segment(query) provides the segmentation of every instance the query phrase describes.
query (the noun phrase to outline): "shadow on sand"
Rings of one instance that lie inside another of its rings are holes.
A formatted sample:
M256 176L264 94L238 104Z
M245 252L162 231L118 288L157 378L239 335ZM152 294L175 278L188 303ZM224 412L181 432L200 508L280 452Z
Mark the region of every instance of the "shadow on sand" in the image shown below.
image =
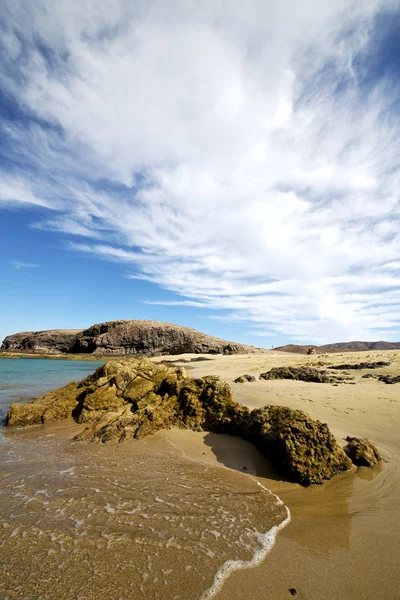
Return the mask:
M282 477L278 474L272 465L251 442L248 442L238 437L220 434L208 433L204 438L204 443L210 447L218 462L229 468L260 477L267 478L276 481L283 481Z

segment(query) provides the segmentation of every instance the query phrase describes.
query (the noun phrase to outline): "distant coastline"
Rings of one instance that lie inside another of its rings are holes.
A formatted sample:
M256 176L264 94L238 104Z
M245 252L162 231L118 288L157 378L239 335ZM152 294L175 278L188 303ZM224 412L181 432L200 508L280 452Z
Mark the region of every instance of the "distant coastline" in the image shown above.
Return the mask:
M111 360L124 358L121 356L106 356L86 354L49 354L29 353L25 353L9 351L0 351L0 359L38 359L82 361L87 361L96 362L104 360L110 361Z

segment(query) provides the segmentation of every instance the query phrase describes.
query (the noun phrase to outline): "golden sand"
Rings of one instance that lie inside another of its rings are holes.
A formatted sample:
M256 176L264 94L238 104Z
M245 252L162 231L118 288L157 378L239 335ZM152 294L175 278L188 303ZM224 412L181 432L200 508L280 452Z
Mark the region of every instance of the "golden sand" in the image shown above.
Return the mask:
M262 564L254 569L232 573L218 596L220 600L236 599L281 600L293 597L288 589L294 587L300 600L398 600L400 596L398 569L400 562L400 485L399 481L400 431L400 384L388 385L373 379L362 379L365 373L400 375L400 351L387 351L305 356L270 351L268 355L217 357L211 362L193 363L192 376L201 376L211 372L231 383L234 399L252 408L268 404L285 405L303 410L315 418L327 423L340 443L348 434L367 437L381 450L385 461L375 469L360 468L337 477L321 486L307 488L281 481L275 473L269 472L267 463L250 444L233 439L219 441L211 446L209 457L233 468L244 469L254 474L261 483L278 495L291 510L292 522L279 533L275 547ZM308 365L322 368L343 363L367 362L390 361L392 366L374 371L347 371L355 377L354 384L333 385L284 380L234 384L233 379L245 373L257 375L274 367L288 365ZM170 432L163 435L174 436L175 445L182 439L186 452L190 452L187 437L191 437L192 452L198 457L200 450L188 432ZM206 434L203 439L206 444L211 435Z
M21 582L20 592L15 586L9 598L36 597L58 600L62 598L136 598L134 590L142 586L145 600L200 599L201 592L208 587L224 552L228 558L235 545L208 526L209 520L221 521L215 510L219 508L227 523L239 516L247 528L257 526L262 520L276 522L274 513L265 513L270 499L253 494L256 481L279 496L291 511L292 521L278 533L276 544L263 562L254 568L233 572L215 597L221 600L282 600L294 597L289 590L296 590L296 598L311 600L399 600L398 569L400 562L400 493L399 476L400 434L399 427L400 387L361 377L369 371L350 371L355 381L338 385L279 380L234 384L232 380L245 373L255 375L280 365L308 365L322 368L339 363L390 361L392 366L372 372L400 375L400 351L349 353L309 357L272 351L261 355L215 356L210 361L185 363L193 377L214 374L231 384L234 399L252 408L272 404L302 409L313 418L326 422L341 444L347 435L367 436L381 451L385 461L374 469L356 468L321 485L306 488L283 481L252 444L234 437L180 430L163 431L140 442L132 442L118 446L91 446L69 441L80 426L64 423L7 433L9 462L3 480L15 496L15 506L3 505L10 521L3 547L8 563L3 580ZM173 578L167 554L155 552L150 562L145 551L132 556L132 535L143 541L143 549L163 548L177 556L170 539L165 537L184 501L184 514L187 561L173 559L182 572L177 574L177 587L166 585ZM38 551L22 559L18 549L24 548L24 534ZM29 460L15 462L13 453L24 446ZM211 530L200 545L195 544L199 527ZM37 521L36 527L25 529L27 509ZM144 511L153 514L150 520L135 509L136 504ZM35 571L30 573L24 566L36 562ZM155 518L168 525L154 529ZM244 546L237 557L247 560ZM39 479L40 489L32 488L35 479ZM60 474L66 485L59 489ZM178 482L183 492L175 495ZM232 470L222 473L218 465ZM60 522L60 532L52 531ZM54 487L55 495L46 496ZM47 557L43 563L40 552Z

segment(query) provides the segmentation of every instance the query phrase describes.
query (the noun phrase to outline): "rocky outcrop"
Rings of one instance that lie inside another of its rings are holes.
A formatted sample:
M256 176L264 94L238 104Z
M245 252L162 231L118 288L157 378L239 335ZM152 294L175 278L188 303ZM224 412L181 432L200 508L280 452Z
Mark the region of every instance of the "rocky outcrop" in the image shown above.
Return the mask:
M256 377L252 375L247 374L243 374L245 375L240 376L235 379L234 378L234 383L243 383L252 382L256 381Z
M380 375L376 378L378 378L378 380L386 384L391 384L400 383L400 375L396 376L388 375Z
M320 483L338 473L348 469L352 464L338 444L326 424L312 420L304 411L278 406L267 406L252 411L246 421L243 437L255 443L262 452L274 464L278 471L288 478L301 484L307 486L313 483Z
M260 379L269 380L285 379L294 380L299 380L307 382L324 383L335 383L347 381L354 378L343 376L337 376L330 373L325 370L320 370L310 367L280 367L274 368L267 372L260 374Z
M163 429L173 426L195 430L238 435L256 444L266 456L286 478L304 485L319 483L350 467L351 461L337 444L327 425L313 420L304 412L284 407L269 406L251 411L246 407L233 401L229 385L213 375L192 380L184 368L173 368L163 364L154 364L147 359L110 362L79 383L72 383L29 404L12 404L8 417L8 425L36 424L65 418L72 415L77 422L86 426L76 438L105 442L112 440L122 441L131 438L139 439Z
M329 366L328 369L335 370L354 370L371 369L375 369L390 366L391 362L380 361L375 362L364 362L352 364L346 363L338 365Z
M75 343L77 336L83 331L78 329L76 330L53 330L33 332L24 332L11 335L5 338L0 350L14 352L46 354L57 354L68 353L70 349Z
M348 442L344 449L346 453L355 465L370 467L376 465L382 459L376 447L365 438L360 438L348 436L346 439Z
M369 378L378 380L386 384L391 384L400 383L400 374L399 376L389 375L380 375L369 373L362 376L362 379L369 379Z
M95 325L86 330L50 331L21 333L6 337L2 345L2 350L18 352L41 353L48 353L52 354L61 353L105 355L175 355L185 353L208 354L233 354L255 352L255 348L223 340L202 333L192 329L172 324L153 321L137 320L125 320L108 322Z
M15 403L11 405L7 419L7 425L12 426L19 426L32 425L62 420L72 416L77 406L82 390L76 382L72 382L67 385L54 391L50 392L43 397L32 402L26 403Z

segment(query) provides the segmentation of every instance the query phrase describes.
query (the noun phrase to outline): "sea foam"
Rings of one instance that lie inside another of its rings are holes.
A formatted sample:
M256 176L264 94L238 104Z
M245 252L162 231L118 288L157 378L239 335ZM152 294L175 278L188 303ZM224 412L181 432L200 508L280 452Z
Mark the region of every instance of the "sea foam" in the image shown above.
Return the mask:
M237 560L229 560L224 563L217 572L214 578L213 584L203 593L200 600L209 600L215 596L220 590L224 583L231 573L238 570L242 570L254 567L262 562L274 546L278 532L286 526L290 522L291 518L289 509L286 505L287 517L279 524L273 527L265 533L259 533L255 534L262 547L254 553L253 557L249 561ZM275 497L278 505L284 505L283 501L276 495L271 492L260 483L255 482L261 487Z

